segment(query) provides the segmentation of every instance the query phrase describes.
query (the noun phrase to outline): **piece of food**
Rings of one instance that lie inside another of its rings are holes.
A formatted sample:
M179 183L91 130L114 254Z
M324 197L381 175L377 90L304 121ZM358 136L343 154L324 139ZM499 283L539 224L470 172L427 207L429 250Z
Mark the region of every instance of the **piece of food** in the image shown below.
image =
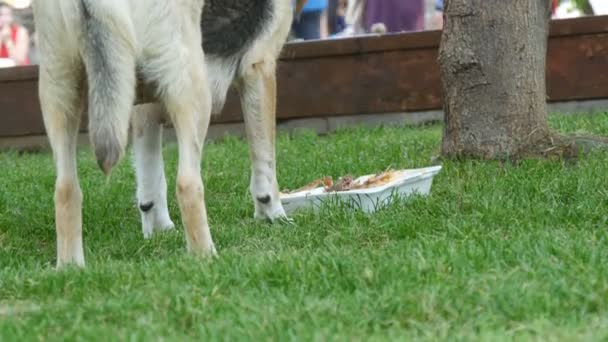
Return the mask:
M371 177L361 184L357 184L352 188L357 189L364 189L376 187L384 185L389 183L395 179L400 174L396 171L392 170L388 170L379 174L378 174Z
M325 188L325 192L329 192L346 191L351 190L354 183L354 179L352 176L348 175L338 179L338 181L331 186Z
M321 179L317 179L302 187L292 191L287 190L285 191L284 189L283 193L287 194L291 194L306 191L308 191L316 188L323 184L323 182Z

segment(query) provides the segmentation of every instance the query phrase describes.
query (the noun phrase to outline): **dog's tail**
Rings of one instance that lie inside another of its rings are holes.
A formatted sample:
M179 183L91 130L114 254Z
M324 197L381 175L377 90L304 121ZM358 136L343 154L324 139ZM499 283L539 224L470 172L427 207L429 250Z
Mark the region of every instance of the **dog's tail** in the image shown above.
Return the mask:
M135 54L135 36L132 22L128 16L129 10L125 7L127 2L119 0L80 0L82 13L82 26L81 53L85 66L88 83L88 106L89 134L99 166L107 175L121 158L128 142L129 121L134 102L136 85Z

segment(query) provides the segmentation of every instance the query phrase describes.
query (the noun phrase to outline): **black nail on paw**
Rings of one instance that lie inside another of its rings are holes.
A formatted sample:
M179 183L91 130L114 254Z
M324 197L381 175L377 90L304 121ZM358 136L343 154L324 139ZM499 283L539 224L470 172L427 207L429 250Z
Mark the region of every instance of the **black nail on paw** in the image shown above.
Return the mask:
M265 204L269 204L271 200L271 196L269 195L267 195L263 197L258 197L257 199L260 203Z
M146 213L150 211L154 206L154 202L150 202L145 204L140 204L140 206L139 207L142 212Z

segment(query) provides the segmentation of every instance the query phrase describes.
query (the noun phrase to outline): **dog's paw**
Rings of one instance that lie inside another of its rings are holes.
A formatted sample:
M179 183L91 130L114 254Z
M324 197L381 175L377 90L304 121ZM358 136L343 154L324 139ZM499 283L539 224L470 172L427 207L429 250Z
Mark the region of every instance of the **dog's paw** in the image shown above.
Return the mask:
M212 241L210 241L197 246L190 246L188 247L190 254L197 257L206 258L214 258L218 256L218 254L214 244Z
M163 217L165 218L157 219L155 224L154 227L156 231L160 232L164 232L173 230L175 227L175 225L172 220L168 217Z
M175 225L171 219L167 216L162 218L144 218L142 224L142 228L144 239L150 239L156 233L172 231L175 227Z
M270 206L257 206L254 216L254 219L263 221L267 221L274 224L288 224L292 225L296 222L287 215L283 207L280 203Z

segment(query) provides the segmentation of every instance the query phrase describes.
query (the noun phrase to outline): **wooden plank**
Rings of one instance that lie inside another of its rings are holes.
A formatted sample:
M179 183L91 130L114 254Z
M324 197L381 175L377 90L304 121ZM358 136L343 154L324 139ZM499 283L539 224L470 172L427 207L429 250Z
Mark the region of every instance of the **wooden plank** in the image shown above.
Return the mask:
M23 67L5 68L0 68L0 82L4 83L8 82L25 81L38 81L38 66L21 66Z
M9 136L20 136L41 134L44 133L44 129L37 92L37 80L25 80L19 81L0 82L0 106L1 110L0 119L0 136L4 137Z
M440 36L439 31L413 33L287 44L278 65L278 120L296 118L428 110L442 108L437 53ZM547 75L549 101L561 101L608 98L608 56L608 16L553 21L549 43ZM37 135L44 134L37 94L38 67L0 69L0 104L1 112L0 137ZM213 123L230 123L243 121L240 106L236 92L231 91L223 114L213 118ZM82 127L86 127L86 117Z
M283 50L281 60L287 61L294 60L312 58L320 58L337 56L367 54L367 53L397 51L424 49L429 48L437 49L441 38L441 31L424 31L422 32L398 33L382 35L370 35L358 37L329 40L309 41L287 44Z
M294 61L280 65L279 79L281 83L279 111L282 118L301 117L304 113L308 116L319 116L410 111L441 108L441 97L437 59L437 49L421 49L368 54L345 58L320 58Z
M579 36L569 36L558 39L551 39L549 43L547 69L547 89L549 101L553 102L558 101L597 99L608 98L608 33Z
M436 49L419 50L397 51L368 54L338 58L313 58L280 63L278 70L278 111L280 119L373 113L415 111L441 108L441 93ZM214 118L215 122L239 122L242 117L237 97L231 96L221 117Z
M554 38L568 36L587 35L599 33L604 33L608 32L608 16L604 15L605 16L590 16L577 18L554 20L551 22L550 33L550 37Z

